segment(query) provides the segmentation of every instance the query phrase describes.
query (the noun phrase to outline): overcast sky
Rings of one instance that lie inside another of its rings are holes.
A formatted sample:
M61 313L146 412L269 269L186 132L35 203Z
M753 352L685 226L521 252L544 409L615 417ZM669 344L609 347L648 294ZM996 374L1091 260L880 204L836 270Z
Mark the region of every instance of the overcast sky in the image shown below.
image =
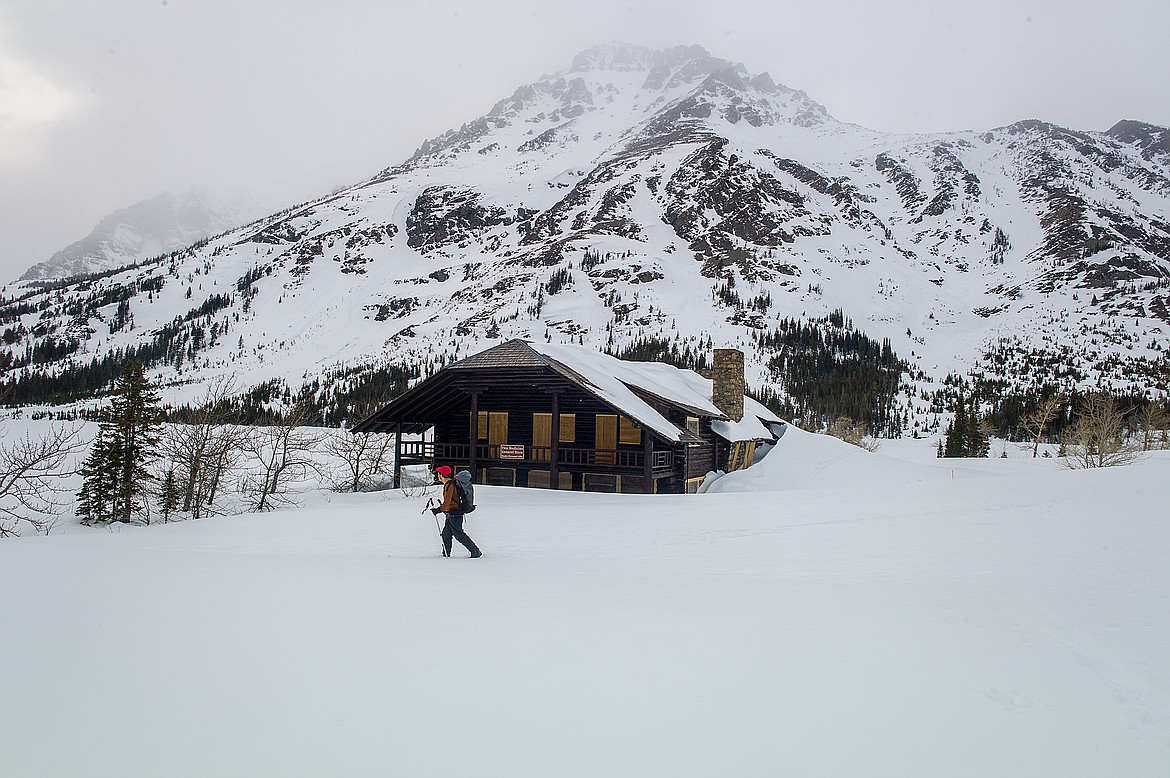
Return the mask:
M273 209L317 196L406 158L423 140L484 113L520 85L568 67L574 53L597 43L618 40L657 48L690 42L807 93L838 119L889 132L984 130L1032 116L1079 129L1103 130L1125 117L1170 127L1170 80L1168 76L1169 0L803 0L710 0L554 2L416 0L0 0L0 283L85 235L107 213L168 190L178 192L195 185L247 193Z

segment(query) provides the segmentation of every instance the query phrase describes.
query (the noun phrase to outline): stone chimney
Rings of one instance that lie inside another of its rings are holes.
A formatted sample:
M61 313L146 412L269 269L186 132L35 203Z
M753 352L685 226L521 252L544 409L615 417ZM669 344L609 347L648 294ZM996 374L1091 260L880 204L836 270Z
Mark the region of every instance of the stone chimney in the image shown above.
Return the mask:
M713 349L712 396L713 404L734 421L740 421L744 415L744 397L745 391L744 368L744 353L737 349Z

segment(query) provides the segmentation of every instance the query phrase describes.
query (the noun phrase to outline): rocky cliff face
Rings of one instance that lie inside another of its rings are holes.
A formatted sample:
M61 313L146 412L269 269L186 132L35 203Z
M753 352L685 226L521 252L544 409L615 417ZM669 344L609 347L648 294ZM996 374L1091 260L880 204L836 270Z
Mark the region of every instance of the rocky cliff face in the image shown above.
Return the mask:
M137 347L175 321L216 333L182 359L183 381L232 372L246 386L279 377L296 386L328 372L381 362L433 365L511 336L559 339L617 348L653 337L699 349L708 344L746 347L748 384L784 393L786 383L765 343L781 319L814 320L840 310L874 340L887 340L909 365L902 402L908 429L933 414L927 395L949 372L988 371L1024 385L1039 378L1002 354L1063 354L1059 381L1163 392L1170 317L1170 157L1167 130L1126 120L1105 132L1081 132L1031 120L986 132L895 136L840 123L806 95L693 46L657 51L614 44L582 52L567 70L522 87L484 115L421 145L411 158L348 189L144 268L53 293L75 301L72 307L40 298L37 323L8 304L2 326L26 331L11 345L14 354L43 338L76 339L74 360ZM121 288L137 328L109 332L110 309L78 303L99 286ZM185 318L212 293L231 298L224 310ZM173 354L154 366L167 379L179 378Z

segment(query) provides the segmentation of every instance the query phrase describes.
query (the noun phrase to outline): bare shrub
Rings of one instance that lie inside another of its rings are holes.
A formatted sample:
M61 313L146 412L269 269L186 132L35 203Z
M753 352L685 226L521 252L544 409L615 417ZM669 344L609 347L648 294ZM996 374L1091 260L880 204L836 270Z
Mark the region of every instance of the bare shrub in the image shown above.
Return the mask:
M246 429L229 424L228 401L235 390L229 379L213 383L187 423L170 425L164 434L161 446L168 468L173 470L175 483L180 496L177 509L197 520L207 513L216 513L216 499L239 465L243 455L248 433Z
M1105 467L1129 464L1140 458L1140 448L1126 440L1124 434L1125 417L1114 399L1105 395L1099 394L1087 397L1062 441L1063 461L1065 466L1074 469Z
M1136 428L1142 450L1147 451L1158 449L1165 449L1170 447L1170 414L1164 406L1154 402L1148 402L1139 411L1136 418Z
M1032 449L1033 457L1039 457L1039 446L1049 425L1054 421L1062 409L1066 400L1063 395L1056 394L1045 398L1037 405L1036 409L1023 415L1020 421L1021 428L1033 441Z
M340 469L326 474L326 478L336 491L358 492L370 487L374 476L384 473L393 462L393 436L385 434L362 433L356 434L343 430L326 434L324 447L327 454L340 463Z
M869 436L867 425L863 422L856 422L846 416L839 416L827 426L825 433L870 452L876 452L881 448L880 443L875 439Z
M277 424L253 429L244 444L244 452L255 469L241 479L240 490L249 499L254 510L263 511L293 503L293 487L312 473L317 473L320 469L312 454L322 438L320 433L306 429L308 423L316 419L316 414L304 406L297 406Z
M76 472L68 466L68 460L85 446L80 440L81 427L53 424L45 435L35 437L27 431L23 437L0 441L0 538L20 535L24 527L41 534L48 534L57 523L69 504L65 480Z

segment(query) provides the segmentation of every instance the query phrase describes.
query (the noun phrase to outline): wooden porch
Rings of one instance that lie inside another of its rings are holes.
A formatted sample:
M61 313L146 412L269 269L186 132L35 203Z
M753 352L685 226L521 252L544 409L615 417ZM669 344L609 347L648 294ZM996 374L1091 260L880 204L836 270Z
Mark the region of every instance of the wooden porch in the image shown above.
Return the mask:
M466 468L474 472L499 468L529 471L545 471L549 478L548 488L558 488L559 476L572 473L635 476L653 481L675 476L675 451L614 450L562 445L557 447L516 444L494 444L480 443L475 446L474 459L470 444L423 441L402 441L398 445L400 465L425 465L431 469L440 464L450 465L456 470ZM397 478L400 471L400 466L395 468Z

